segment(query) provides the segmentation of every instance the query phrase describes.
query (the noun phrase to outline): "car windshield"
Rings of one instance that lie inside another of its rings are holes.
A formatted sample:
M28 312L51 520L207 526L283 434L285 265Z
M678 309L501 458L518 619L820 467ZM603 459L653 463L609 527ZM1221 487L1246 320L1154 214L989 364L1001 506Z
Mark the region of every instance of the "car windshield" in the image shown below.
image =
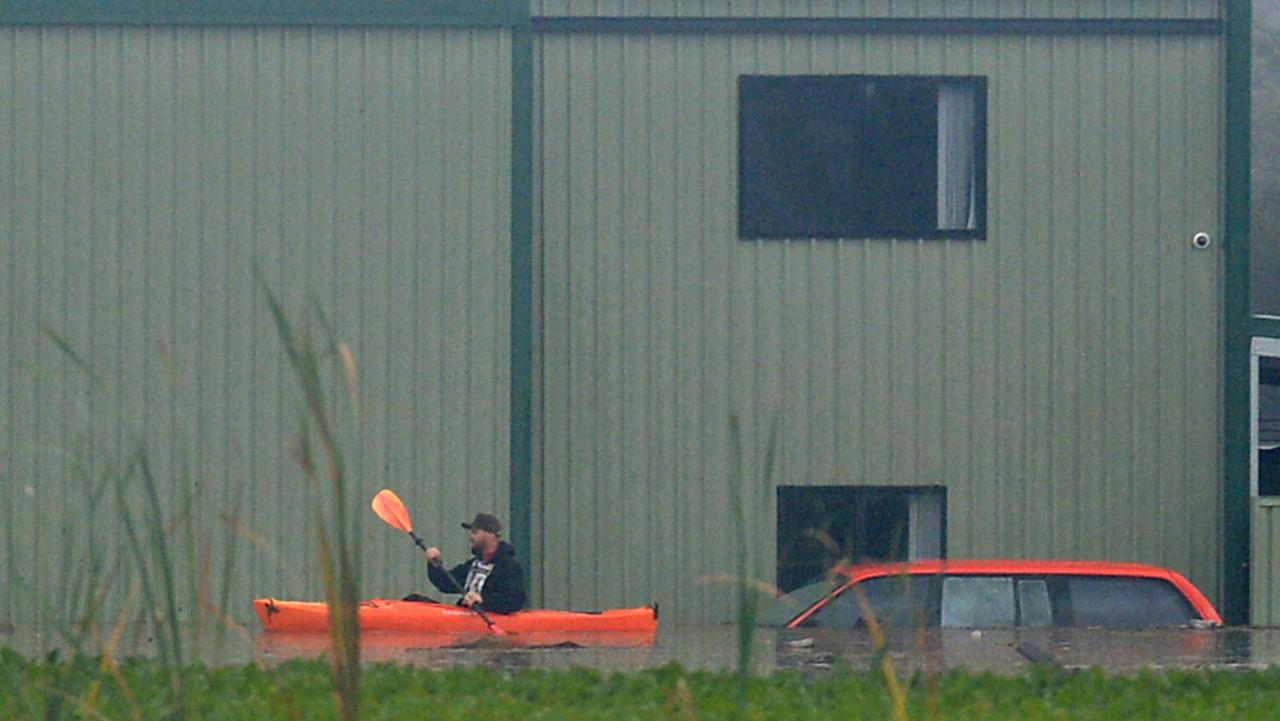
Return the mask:
M873 578L861 581L846 589L826 604L807 621L813 625L837 628L858 628L867 625L865 611L869 608L881 625L888 627L914 627L936 625L931 610L930 593L936 577L899 575Z
M823 580L806 585L780 597L760 615L759 620L760 625L775 626L784 626L808 608L835 590L839 584L829 580Z
M872 608L881 622L891 626L932 625L928 594L933 578L899 577L881 577L864 580L840 592L807 620L804 624L840 628L854 628L862 625L864 600ZM786 625L806 610L838 589L840 584L824 581L805 586L781 598L760 617L763 625Z

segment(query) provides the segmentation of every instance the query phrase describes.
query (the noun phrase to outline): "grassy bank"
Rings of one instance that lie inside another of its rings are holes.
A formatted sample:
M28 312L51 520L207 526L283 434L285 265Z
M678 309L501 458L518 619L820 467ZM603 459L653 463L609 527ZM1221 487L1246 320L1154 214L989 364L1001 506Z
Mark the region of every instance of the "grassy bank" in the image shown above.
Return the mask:
M605 675L592 671L523 671L511 674L480 668L438 671L388 665L367 667L362 684L362 715L369 719L629 719L737 719L738 683L733 673L689 673L675 666L640 673ZM1214 719L1273 719L1280 704L1280 672L1177 672L1114 678L1098 672L1069 673L1047 669L1015 677L953 672L940 676L940 711L932 712L924 682L907 684L910 719ZM61 718L160 719L173 713L163 700L171 681L163 663L143 660L124 662L112 671L93 659L32 662L8 650L0 651L0 716L8 720L47 719L52 704ZM253 665L212 669L188 666L181 671L186 716L203 719L333 719L337 714L331 671L323 661L291 661L267 670ZM890 719L894 712L885 684L878 674L839 671L812 678L786 672L749 680L746 719Z

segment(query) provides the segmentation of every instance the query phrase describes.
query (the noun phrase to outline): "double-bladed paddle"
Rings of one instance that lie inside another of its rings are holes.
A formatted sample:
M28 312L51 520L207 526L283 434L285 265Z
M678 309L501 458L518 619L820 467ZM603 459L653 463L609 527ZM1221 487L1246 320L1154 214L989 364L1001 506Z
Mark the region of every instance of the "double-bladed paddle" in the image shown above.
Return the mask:
M372 509L378 517L392 527L409 534L418 547L425 551L427 547L421 538L414 532L410 515L405 505L395 492L389 489L383 489L376 494L372 500L371 505ZM490 631L497 635L505 635L505 631L495 624L485 611L477 605L470 608L478 613L486 623ZM458 593L465 593L453 576L446 569L445 573Z

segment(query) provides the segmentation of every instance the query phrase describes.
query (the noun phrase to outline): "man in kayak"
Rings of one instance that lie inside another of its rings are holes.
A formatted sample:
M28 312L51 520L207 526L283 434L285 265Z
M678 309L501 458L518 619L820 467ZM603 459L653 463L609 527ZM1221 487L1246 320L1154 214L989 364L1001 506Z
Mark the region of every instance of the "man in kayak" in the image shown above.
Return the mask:
M480 512L471 522L461 524L469 533L473 558L448 570L444 568L439 548L427 547L428 576L433 585L445 593L463 593L458 605L480 608L492 613L510 613L521 609L525 603L523 571L512 545L500 539L502 527L496 516Z

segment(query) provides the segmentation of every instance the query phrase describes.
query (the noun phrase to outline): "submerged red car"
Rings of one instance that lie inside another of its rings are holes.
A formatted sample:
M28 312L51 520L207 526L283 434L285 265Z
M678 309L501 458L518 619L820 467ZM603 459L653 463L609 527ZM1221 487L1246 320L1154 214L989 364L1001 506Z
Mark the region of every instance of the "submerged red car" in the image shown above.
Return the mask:
M869 608L880 622L889 626L972 628L1030 627L1065 627L1140 628L1221 625L1222 619L1207 598L1186 578L1171 569L1142 564L1095 561L965 560L932 560L894 563L849 565L836 568L827 578L792 591L778 599L761 617L762 624L794 628L808 626L855 628L866 625L865 610Z

